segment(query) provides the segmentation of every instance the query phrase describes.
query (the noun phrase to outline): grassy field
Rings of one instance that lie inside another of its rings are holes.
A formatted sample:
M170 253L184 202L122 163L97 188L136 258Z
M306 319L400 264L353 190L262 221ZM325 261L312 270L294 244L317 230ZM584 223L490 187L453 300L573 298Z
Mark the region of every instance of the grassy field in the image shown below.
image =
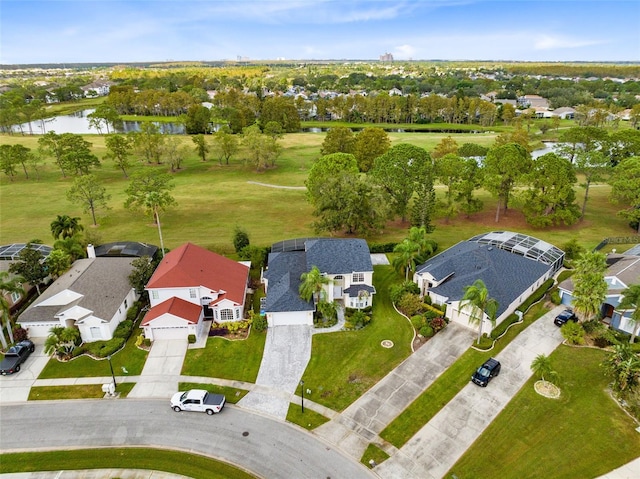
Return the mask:
M548 399L538 395L533 389L534 377L528 382L449 472L446 477L500 478L507 479L541 478L570 479L599 476L638 457L640 450L640 434L634 429L637 425L615 404L606 391L608 380L602 373L600 365L606 353L600 350L560 346L550 357L554 369L559 373L562 394L559 400Z
M398 280L397 273L389 266L374 266L374 284L376 291L373 316L370 324L358 331L339 332L314 335L312 341L312 357L303 376L305 387L312 391L308 398L337 411L343 410L394 368L411 353L410 345L413 335L413 329L409 322L394 310L388 297L388 287ZM384 339L393 340L394 346L388 349L382 347L380 343Z
M289 190L272 188L250 183L255 182L286 186L303 186L312 163L318 157L324 133L298 133L285 135L282 141L283 151L275 169L260 173L242 163L245 155L242 151L229 164L221 167L213 156L206 163L198 160L189 137L180 135L180 140L190 152L179 172L173 174L175 187L172 193L179 204L161 216L165 246L174 248L188 241L224 254L231 254L234 227L240 226L247 230L253 245L266 246L283 239L316 235L312 228L312 210L305 198L305 190ZM129 182L110 161L104 160L103 166L95 171L111 196L109 211L98 211L98 226L92 226L91 217L65 198L73 180L69 177L65 178L48 159L40 172L38 180L33 174L27 181L21 171L13 183L4 174L0 179L0 212L2 216L0 244L29 241L35 239L51 244L50 222L59 214L81 217L83 225L102 242L130 240L159 244L157 229L146 216L124 209L125 190ZM593 186L586 216L582 223L570 227L557 227L541 230L527 226L516 205L496 224L494 220L495 200L485 192L478 193L485 202L485 210L468 218L461 217L447 222L442 219L437 220L433 238L444 248L483 231L511 229L530 234L558 245L575 238L590 249L607 237L632 234L625 221L616 216L617 207L608 202L609 186ZM390 133L392 144L412 143L431 151L446 134L434 133ZM365 238L373 243L399 240L405 236L408 224L389 223L382 233ZM452 134L458 143L473 142L489 146L497 135L490 133L477 134ZM20 143L35 150L37 146L37 137L2 135L0 142L9 144ZM102 135L86 135L101 159L106 152ZM153 166L136 162L131 172L145 167L168 171L167 165ZM441 197L445 189L440 185L436 190ZM583 194L581 188L577 188L578 198Z
M206 347L201 349L188 349L182 371L182 375L212 377L249 382L255 382L261 362L267 332L252 331L247 340L229 340L219 337L212 337L208 338Z
M127 469L144 469L162 471L186 476L195 479L252 479L254 476L229 464L200 455L187 453L183 451L175 451L146 448L106 448L104 449L82 449L66 451L31 452L17 453L3 453L0 463L0 473L10 473L40 471L45 471L122 468Z

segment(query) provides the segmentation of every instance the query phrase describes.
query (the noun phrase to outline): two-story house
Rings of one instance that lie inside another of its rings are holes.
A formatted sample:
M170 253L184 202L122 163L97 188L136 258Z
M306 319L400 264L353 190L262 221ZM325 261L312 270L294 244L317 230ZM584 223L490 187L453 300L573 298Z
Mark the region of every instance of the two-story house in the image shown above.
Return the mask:
M164 339L187 339L191 333L197 337L207 333L204 329L205 320L210 319L216 322L238 321L244 318L245 299L247 294L249 274L249 266L232 260L188 242L166 254L146 286L150 301L150 309L146 314L141 324L146 338L153 340Z
M269 326L290 325L313 325L313 314L316 308L313 300L305 301L300 296L299 290L302 274L310 271L315 265L328 281L323 287L324 291L323 298L328 302L336 301L345 307L362 309L372 305L373 297L376 291L373 285L373 267L367 242L361 239L303 238L280 242L273 245L268 260L268 269L263 273L266 295L264 309Z

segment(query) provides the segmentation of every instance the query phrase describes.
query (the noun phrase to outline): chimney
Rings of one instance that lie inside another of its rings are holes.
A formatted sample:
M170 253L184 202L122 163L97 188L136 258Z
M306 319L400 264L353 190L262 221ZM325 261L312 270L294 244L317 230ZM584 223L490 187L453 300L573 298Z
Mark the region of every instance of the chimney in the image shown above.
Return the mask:
M96 258L95 249L93 245L92 244L88 244L87 246L87 250L88 258Z

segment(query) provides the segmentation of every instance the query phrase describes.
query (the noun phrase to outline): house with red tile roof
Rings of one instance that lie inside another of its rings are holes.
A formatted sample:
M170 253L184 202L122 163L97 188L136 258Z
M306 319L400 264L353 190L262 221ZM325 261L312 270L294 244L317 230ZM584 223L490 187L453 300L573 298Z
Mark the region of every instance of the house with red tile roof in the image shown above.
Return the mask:
M244 316L244 310L249 278L249 266L235 261L190 243L185 244L166 254L155 271L145 288L148 292L150 301L150 309L146 314L141 324L146 338L153 340L164 339L186 339L191 333L197 338L208 332L204 330L205 320L210 319L218 323L241 320Z

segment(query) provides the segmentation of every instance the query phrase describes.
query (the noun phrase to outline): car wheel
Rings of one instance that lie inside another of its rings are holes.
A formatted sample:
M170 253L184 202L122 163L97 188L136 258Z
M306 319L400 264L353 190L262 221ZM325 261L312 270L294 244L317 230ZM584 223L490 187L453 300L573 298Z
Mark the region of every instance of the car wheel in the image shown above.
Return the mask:
M30 351L32 354L35 350L35 348L33 345L30 349Z
M206 412L209 415L213 415L214 413L215 412L211 409L207 409Z
M181 408L178 406L174 406L173 409L176 412L181 412Z
M21 368L20 365L17 365L15 368L14 372L19 372Z

